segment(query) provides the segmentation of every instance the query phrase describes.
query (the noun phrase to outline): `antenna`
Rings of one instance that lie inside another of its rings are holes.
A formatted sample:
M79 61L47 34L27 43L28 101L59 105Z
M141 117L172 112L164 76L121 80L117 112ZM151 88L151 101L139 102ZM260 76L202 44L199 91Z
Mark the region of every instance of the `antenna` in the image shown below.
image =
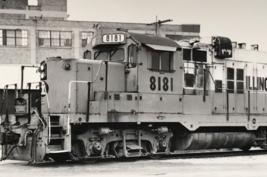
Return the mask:
M157 15L156 18L156 22L154 22L146 25L149 25L147 26L151 25L155 25L155 33L157 37L158 29L161 25L162 26L163 23L165 23L173 21L174 20L169 19L165 20L161 20L163 21L157 19Z

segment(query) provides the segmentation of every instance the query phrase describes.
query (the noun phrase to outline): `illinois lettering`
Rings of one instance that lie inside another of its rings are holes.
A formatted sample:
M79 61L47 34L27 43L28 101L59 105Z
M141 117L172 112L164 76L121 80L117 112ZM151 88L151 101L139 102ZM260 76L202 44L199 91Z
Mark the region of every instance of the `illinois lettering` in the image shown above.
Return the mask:
M246 76L246 89L249 90L254 90L267 91L267 78L263 77L256 77Z

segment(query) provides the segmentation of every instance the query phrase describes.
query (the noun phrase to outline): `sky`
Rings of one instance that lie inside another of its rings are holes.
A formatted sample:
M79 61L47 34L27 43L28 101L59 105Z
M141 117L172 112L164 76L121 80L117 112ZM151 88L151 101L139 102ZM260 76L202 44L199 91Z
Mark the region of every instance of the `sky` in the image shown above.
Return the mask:
M172 19L173 21L167 24L201 24L200 35L201 37L212 36L223 36L228 37L233 41L247 44L247 49L250 49L250 45L255 44L259 44L259 50L263 51L267 51L267 0L68 0L68 12L69 16L68 20L87 21L129 22L138 23L150 23L155 22L157 16L158 20Z

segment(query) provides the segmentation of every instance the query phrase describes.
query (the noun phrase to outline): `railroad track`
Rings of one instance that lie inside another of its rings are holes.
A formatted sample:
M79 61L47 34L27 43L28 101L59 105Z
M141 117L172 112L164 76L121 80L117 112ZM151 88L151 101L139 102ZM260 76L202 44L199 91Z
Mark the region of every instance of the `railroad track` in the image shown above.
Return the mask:
M179 159L196 159L203 158L201 159L210 158L218 158L225 157L244 156L249 156L262 155L267 154L267 150L254 149L246 152L238 149L235 149L231 150L208 150L188 151L179 151L173 154L169 155L164 155L158 158L155 158L151 159L150 157L146 156L142 157L124 158L116 159L118 158L104 159L100 159L95 162L96 163L101 163L120 162L129 162L138 160L142 161L151 160L160 160ZM72 161L67 161L66 163L76 163L78 162ZM43 163L38 163L39 165ZM47 163L51 163L49 162L44 162ZM54 163L53 161L50 162Z
M197 152L193 152L177 154L174 154L170 156L165 156L160 158L165 159L174 159L181 158L179 159L196 158L202 158L223 157L240 156L247 156L262 155L267 154L267 150L260 150L256 149L258 150L251 150L246 152L241 150L235 150L217 151L213 151L209 152L205 151L201 152L202 151Z
M143 157L126 158L116 159L100 159L95 163L101 163L120 162L129 162L139 160L159 160L178 159L195 159L204 158L202 159L209 158L220 158L225 157L244 156L249 156L262 155L267 154L267 150L264 150L254 149L246 152L238 149L233 149L235 150L213 150L207 151L209 150L189 151L181 151L171 155L164 155L158 158L151 159L151 158L147 156Z

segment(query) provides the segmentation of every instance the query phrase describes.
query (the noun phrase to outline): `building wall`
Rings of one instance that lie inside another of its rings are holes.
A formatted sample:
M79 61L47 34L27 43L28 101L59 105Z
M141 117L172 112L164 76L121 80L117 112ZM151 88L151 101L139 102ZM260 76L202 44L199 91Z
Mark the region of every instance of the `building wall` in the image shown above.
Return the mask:
M48 11L62 11L67 12L67 0L39 0L39 5L41 8L41 10Z
M82 39L82 32L95 32L95 27L97 26L103 28L120 28L129 29L129 31L139 33L155 34L155 26L147 26L146 24L136 23L128 23L106 22L96 22L74 21L67 21L61 20L57 21L53 20L35 19L30 20L10 19L0 19L0 30L28 30L28 37L27 35L28 42L27 46L15 46L1 45L1 35L0 38L0 64L24 64L35 65L46 59L48 57L53 57L57 56L75 58L82 58L83 54ZM39 31L50 31L71 32L71 39L72 41L70 46L39 46ZM182 25L164 25L159 28L158 34L162 36L166 36L174 39L180 36L193 37L199 36L199 25L187 25L185 29Z
M0 9L13 9L22 10L26 10L26 6L28 5L28 0L0 0Z
M35 0L39 2L38 3L37 5L28 5L28 0L0 0L0 19L29 19L34 18L34 19L38 18L54 20L66 20L68 16L67 13L67 0Z

